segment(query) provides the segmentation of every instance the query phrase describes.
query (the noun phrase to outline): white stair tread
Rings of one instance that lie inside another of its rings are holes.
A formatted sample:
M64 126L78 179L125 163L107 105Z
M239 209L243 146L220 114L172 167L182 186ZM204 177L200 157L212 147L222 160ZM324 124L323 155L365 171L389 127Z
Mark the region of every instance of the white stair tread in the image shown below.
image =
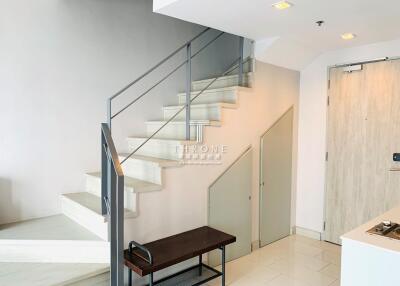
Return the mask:
M145 161L157 164L161 167L170 167L179 166L180 164L180 162L175 160L164 159L153 157L141 155L133 154L135 155L130 156L130 159L133 159ZM125 158L130 155L127 153L122 153L118 155L122 158Z
M184 145L197 144L198 142L194 140L184 140L172 138L153 138L149 140L148 143L152 142L163 143L169 143L180 144ZM139 137L141 136L133 136L126 139L131 140L139 140L143 141L149 138L145 136Z
M157 191L162 189L162 186L158 184L155 184L151 182L145 181L130 177L126 176L124 176L124 185L127 187L133 188L134 192L144 192ZM95 178L101 179L101 172L91 172L93 173L89 173L86 175L97 177Z
M221 102L218 102L214 103L207 103L195 104L191 104L191 108L204 108L215 107L228 108L232 108L232 109L237 107L237 104L233 103ZM165 110L172 109L176 109L181 108L185 105L174 105L170 106L164 106L163 109ZM184 112L183 110L182 112Z
M239 86L229 86L231 87L215 88L210 88L203 91L199 97L201 97L201 95L209 93L223 92L230 91L247 91L251 89L251 88ZM190 95L195 96L201 92L199 91L192 91ZM182 92L177 95L178 96L186 96L186 92Z
M96 214L100 216L102 216L101 211L101 198L93 194L86 192L80 192L76 193L72 193L64 194L62 196L88 209ZM137 215L136 213L127 209L125 209L125 217L136 217Z
M217 81L218 80L220 80L233 79L238 78L238 74L232 74L234 75L230 75L218 77ZM217 77L211 77L213 78L208 78L200 80L193 81L193 83L198 83L209 82L215 79ZM252 72L247 72L249 73L243 73L243 76L251 76L252 74Z
M73 240L96 241L102 241L102 239L75 222L64 215L61 214L52 216L29 220L9 224L1 225L0 228L0 239L3 240Z
M190 120L190 125L199 125L216 126L220 126L222 122L213 120L206 120L200 119L198 120ZM164 124L168 121L160 120L154 120L150 121L147 121L146 124ZM184 121L176 120L178 121L173 121L169 122L167 126L170 125L184 125L187 123Z
M46 263L4 262L0 264L0 285L15 286L27 285L32 286L56 286L66 285L104 273L109 271L109 264L93 263Z

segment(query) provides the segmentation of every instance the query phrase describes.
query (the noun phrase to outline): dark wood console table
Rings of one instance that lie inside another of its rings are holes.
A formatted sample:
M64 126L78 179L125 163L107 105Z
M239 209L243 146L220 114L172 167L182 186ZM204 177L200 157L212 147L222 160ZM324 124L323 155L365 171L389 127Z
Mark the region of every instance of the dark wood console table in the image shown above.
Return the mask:
M175 235L142 245L133 241L129 243L129 248L124 252L125 264L129 269L129 286L132 286L132 270L141 276L149 275L149 286L177 285L179 280L190 272L196 272L196 278L191 282L185 282L192 286L203 284L218 277L222 276L222 286L225 286L225 246L236 241L236 237L206 226ZM155 272L195 257L199 257L199 264L157 281L153 282L153 274ZM221 272L202 263L202 254L209 252L216 249L220 249L222 256L222 270ZM170 283L175 278L175 284ZM208 274L203 278L203 274Z

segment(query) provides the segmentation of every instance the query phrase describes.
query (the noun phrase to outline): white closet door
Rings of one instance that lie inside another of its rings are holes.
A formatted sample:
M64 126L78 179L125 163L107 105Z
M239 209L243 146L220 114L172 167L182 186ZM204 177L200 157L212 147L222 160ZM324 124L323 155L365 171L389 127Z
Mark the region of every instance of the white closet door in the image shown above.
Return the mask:
M261 246L263 246L290 235L291 203L292 169L292 152L293 130L293 108L291 108L264 134L261 140L261 172L260 217L260 238Z
M252 176L252 150L248 149L223 173L209 189L209 226L225 232L232 235L236 236L237 241L226 248L226 262L251 253L251 198ZM221 251L214 251L209 254L209 264L215 266L221 264Z

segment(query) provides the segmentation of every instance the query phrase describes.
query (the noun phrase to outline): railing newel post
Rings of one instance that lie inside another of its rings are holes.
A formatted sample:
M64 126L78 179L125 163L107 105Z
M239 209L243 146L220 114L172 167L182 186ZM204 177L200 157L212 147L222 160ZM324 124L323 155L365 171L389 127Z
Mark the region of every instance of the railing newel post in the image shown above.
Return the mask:
M123 272L124 266L124 209L125 211L124 204L124 175L116 175L116 232L115 236L117 253L116 254L116 262L118 265L117 269L118 269L116 278L118 282L118 286L124 286L124 270Z
M108 175L103 175L108 173L108 161L109 161L106 151L107 153L106 146L106 141L104 137L103 129L101 129L101 181L101 195L102 211L102 215L108 215L108 212L106 203L106 199L108 199Z
M111 129L112 129L111 125L112 117L112 98L108 98L107 103L107 123L111 134Z
M239 37L239 63L238 80L238 84L239 86L243 86L243 69L244 51L244 37Z
M186 132L186 140L190 140L190 129L191 109L191 86L192 82L191 65L191 57L192 59L191 50L191 43L189 43L188 42L186 51L187 51L186 75L186 116L185 120Z

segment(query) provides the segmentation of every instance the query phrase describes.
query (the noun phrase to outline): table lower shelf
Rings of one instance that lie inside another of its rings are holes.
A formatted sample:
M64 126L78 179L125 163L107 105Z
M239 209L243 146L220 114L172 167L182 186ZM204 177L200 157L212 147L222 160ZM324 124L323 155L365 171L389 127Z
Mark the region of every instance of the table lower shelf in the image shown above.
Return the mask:
M196 265L169 276L156 281L153 285L162 286L194 286L201 285L219 277L223 275L221 272L205 264Z

